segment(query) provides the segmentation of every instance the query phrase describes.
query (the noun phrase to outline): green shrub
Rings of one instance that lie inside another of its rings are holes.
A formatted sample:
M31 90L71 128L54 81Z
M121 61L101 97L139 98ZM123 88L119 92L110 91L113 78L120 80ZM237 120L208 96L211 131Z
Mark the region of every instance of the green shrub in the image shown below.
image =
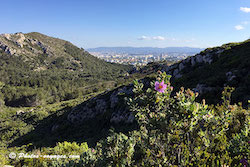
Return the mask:
M195 102L196 94L189 90L181 89L174 97L170 97L172 89L169 82L170 77L163 73L157 79L157 81L166 83L167 87L163 94L153 89L155 82L150 83L152 87L145 90L143 83L135 82L134 91L135 97L128 99L128 104L136 119L140 126L140 130L131 132L127 136L121 133L117 134L115 133L106 139L98 143L94 151L87 152L82 155L80 163L77 165L84 166L176 166L204 166L204 164L211 166L231 166L240 165L243 160L249 158L248 140L249 138L249 116L247 111L236 105L230 105L230 96L232 91L227 87L223 93L223 104L214 107L206 105L204 100L202 104ZM233 123L238 119L244 120L241 124L241 128L235 131ZM240 118L235 115L241 115Z
M170 77L164 73L158 76L155 81L151 81L151 86L148 88L142 83L135 81L133 90L134 94L133 98L127 98L126 100L131 112L133 112L139 126L138 130L131 131L127 134L113 132L105 139L98 142L95 148L88 148L86 143L81 144L65 142L59 143L53 148L44 148L37 150L30 151L29 153L42 154L70 154L81 155L80 159L20 159L10 162L15 165L40 166L140 166L239 166L246 165L250 155L249 144L249 110L243 109L241 105L230 105L232 88L226 87L222 94L223 103L215 106L210 106L205 103L205 99L201 104L195 101L198 94L183 88L173 96L172 89L170 82Z

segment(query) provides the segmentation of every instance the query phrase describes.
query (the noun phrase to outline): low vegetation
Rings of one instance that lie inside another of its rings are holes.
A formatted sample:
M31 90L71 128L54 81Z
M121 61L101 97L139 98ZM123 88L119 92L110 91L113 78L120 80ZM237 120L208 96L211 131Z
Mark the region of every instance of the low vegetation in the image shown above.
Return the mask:
M205 87L212 89L204 93L198 97L198 100L206 99L208 104L216 104L221 102L221 98L220 98L222 90L226 86L234 87L235 89L232 95L232 102L236 103L241 102L243 103L243 106L247 106L250 98L250 61L250 56L249 58L250 50L250 40L246 40L246 41L238 43L231 43L223 45L220 47L213 48L209 48L205 50L200 53L202 55L210 54L218 50L225 50L221 53L215 53L215 60L210 64L198 64L194 66L187 67L183 73L182 78L174 79L173 84L177 90L181 87L190 88L195 88L198 84L205 85Z
M30 33L23 35L27 38L38 41L37 44L32 44L27 39L25 44L22 48L18 47L14 42L7 40L8 46L14 50L20 51L20 53L12 55L9 54L0 49L0 82L4 84L1 90L2 94L2 99L5 103L5 105L15 107L28 107L68 100L77 98L90 93L94 93L109 89L111 89L128 81L127 73L132 69L132 66L115 64L106 62L91 55L83 49L81 49L66 41L49 37L39 33ZM30 52L33 50L37 50L37 54ZM42 48L43 52L39 52ZM133 75L131 80L133 80Z
M77 144L77 143L60 142L55 147L35 149L29 145L6 149L0 149L6 154L13 151L18 152L26 151L29 154L46 154L51 155L56 153L69 155L73 153L81 156L77 159L63 159L23 158L12 159L4 157L1 160L17 166L25 165L30 166L201 166L205 164L211 166L236 166L247 165L249 157L249 110L243 109L240 105L232 104L230 102L233 89L228 87L222 92L222 104L214 106L207 105L204 100L202 103L195 102L197 94L188 89L181 88L174 96L171 96L173 89L170 84L170 77L164 73L158 76L155 81L151 81L151 88L145 88L143 83L135 82L133 91L135 96L126 100L131 112L133 112L139 127L138 129L132 131L127 134L111 131L109 136L105 139L100 140L94 148L89 148L86 143ZM4 133L5 137L9 133ZM6 132L11 130L5 129Z
M158 70L163 70L174 62L152 63L145 67L140 68L134 73L129 76L128 72L133 68L131 66L108 63L91 55L83 49L78 48L67 41L49 37L38 33L24 34L25 40L19 47L15 42L4 39L10 50L19 49L30 55L9 54L0 49L0 166L5 165L41 167L72 166L177 166L248 166L250 157L249 138L250 119L249 114L250 71L249 66L250 41L222 45L223 52L218 53L215 60L211 64L201 63L193 66L189 63L183 71L182 77L172 80L170 75L160 72L154 73ZM81 107L94 107L102 99L107 100L99 106L100 109L107 108L107 112L101 112L92 119L81 119L82 122L70 122L68 118L70 112L78 107L79 111L86 112ZM114 111L109 108L111 99L118 99L117 108L122 112L128 110L135 118L134 122L127 122L111 123L110 119ZM198 84L203 84L212 88L207 94L200 95L187 88L193 88ZM199 54L203 55L211 53L217 48L209 48ZM127 90L119 91L125 87L114 88L127 84ZM35 49L38 54L32 53ZM227 78L229 73L232 79ZM134 84L129 84L134 80Z

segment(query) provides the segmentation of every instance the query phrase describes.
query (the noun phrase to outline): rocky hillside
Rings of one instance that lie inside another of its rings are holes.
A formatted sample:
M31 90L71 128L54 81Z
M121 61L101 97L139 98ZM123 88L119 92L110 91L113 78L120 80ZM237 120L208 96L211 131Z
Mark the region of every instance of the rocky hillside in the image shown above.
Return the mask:
M227 44L220 47L212 48L207 49L196 55L188 58L178 63L171 65L159 66L159 70L172 75L173 85L177 90L181 85L192 89L200 94L200 98L204 98L210 102L219 101L222 93L223 87L228 86L236 87L232 97L235 102L243 102L245 105L250 98L250 40L242 43ZM94 119L97 115L101 115L107 112L111 112L109 115L109 123L114 124L125 122L126 123L131 123L133 119L131 115L127 112L126 107L120 104L124 104L124 96L133 96L132 90L133 88L133 84L118 88L101 96L93 98L86 102L74 108L68 115L68 120L73 123L80 123L90 119ZM146 89L149 85L150 78L146 78L140 81L144 83ZM212 95L216 92L216 96ZM209 98L212 96L212 100Z
M212 103L215 104L220 102L221 93L224 87L229 86L235 88L232 97L233 102L242 102L244 106L246 106L250 97L250 40L239 43L231 43L220 46L222 47L209 48L194 56L180 62L165 69L166 72L174 77L173 82L176 89L182 86L188 88L192 88L194 91L199 93L199 99L206 99L208 103Z
M79 142L86 141L91 145L95 145L95 143L101 139L106 137L109 133L110 128L112 128L116 131L126 132L138 128L133 116L129 110L125 99L128 97L133 97L133 84L128 84L125 86L121 86L111 91L107 91L96 96L93 96L84 102L66 109L57 111L58 113L49 117L38 123L38 125L34 130L14 141L11 145L20 145L27 144L31 142L36 146L41 146L45 144L52 145L59 141L77 141ZM182 84L186 87L189 87L200 93L202 99L204 96L208 102L210 97L213 96L212 100L220 101L222 90L225 85L234 86L236 94L233 94L233 98L237 97L237 93L242 93L240 98L234 100L237 101L241 101L241 99L249 99L249 63L250 41L246 41L242 43L224 45L220 47L208 49L192 57L170 66L162 64L159 66L153 66L174 76L172 78L174 88L178 89L178 86ZM145 90L150 86L150 82L154 77L148 77L140 80L144 85L143 89ZM27 113L24 113L22 117L26 118ZM216 92L218 97L212 94ZM152 67L153 71L157 70Z
M2 93L2 98L7 106L33 106L48 103L76 98L82 95L90 93L104 90L108 88L113 88L126 80L125 75L133 68L130 66L108 63L93 56L83 49L75 46L70 42L56 38L50 37L36 32L25 34L21 33L9 34L4 34L0 35L0 80L3 84Z
M112 65L94 57L89 54L89 53L82 49L78 48L69 42L61 39L51 37L35 32L25 34L21 33L9 34L0 34L0 48L1 52L6 54L12 56L20 57L23 61L32 63L30 65L34 71L40 71L50 69L54 65L58 68L63 68L71 71L80 70L84 72L85 68L90 69L96 65L100 64L105 67L99 67L102 71L106 68L117 67L123 67L115 64ZM126 69L125 65L123 68ZM83 62L84 59L86 62Z

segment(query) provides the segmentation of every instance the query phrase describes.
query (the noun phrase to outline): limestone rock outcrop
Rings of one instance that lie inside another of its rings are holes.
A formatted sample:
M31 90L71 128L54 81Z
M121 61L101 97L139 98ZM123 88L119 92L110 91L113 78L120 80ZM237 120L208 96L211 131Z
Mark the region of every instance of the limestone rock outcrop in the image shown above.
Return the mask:
M34 39L30 36L26 34L20 33L16 33L14 34L1 34L0 37L0 50L4 51L6 54L11 55L26 55L30 57L33 57L38 55L39 54L45 54L52 55L52 53L49 48L49 46L46 46L43 42L38 40L39 39Z
M104 114L109 115L107 119L108 119L111 124L126 123L132 123L134 119L134 116L129 111L125 104L124 99L124 95L129 96L133 95L133 86L131 83L130 85L118 88L112 91L105 94L100 95L91 99L86 102L79 105L72 109L72 111L68 114L67 118L71 123L76 124L84 122L93 118L101 115L103 116Z
M220 54L225 50L221 48L217 48L217 49L210 51L206 51L202 53L196 54L195 56L189 57L184 60L183 60L180 62L167 67L162 70L162 72L166 72L168 74L172 75L172 77L177 78L177 79L182 77L183 70L187 69L185 68L190 68L194 67L198 65L207 64L211 64L216 58L220 56Z

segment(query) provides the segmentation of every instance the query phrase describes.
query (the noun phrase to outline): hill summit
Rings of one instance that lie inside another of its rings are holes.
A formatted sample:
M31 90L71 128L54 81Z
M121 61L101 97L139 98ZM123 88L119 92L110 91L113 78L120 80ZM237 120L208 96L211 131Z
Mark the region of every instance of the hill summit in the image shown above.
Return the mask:
M0 81L5 85L2 90L4 100L6 105L15 106L33 106L42 103L41 101L52 103L56 101L66 100L78 97L82 95L110 88L117 84L124 82L124 75L132 68L131 66L108 63L93 56L83 49L75 46L71 43L67 41L47 36L36 32L26 34L22 33L8 34L4 34L0 35L0 73L1 77Z

